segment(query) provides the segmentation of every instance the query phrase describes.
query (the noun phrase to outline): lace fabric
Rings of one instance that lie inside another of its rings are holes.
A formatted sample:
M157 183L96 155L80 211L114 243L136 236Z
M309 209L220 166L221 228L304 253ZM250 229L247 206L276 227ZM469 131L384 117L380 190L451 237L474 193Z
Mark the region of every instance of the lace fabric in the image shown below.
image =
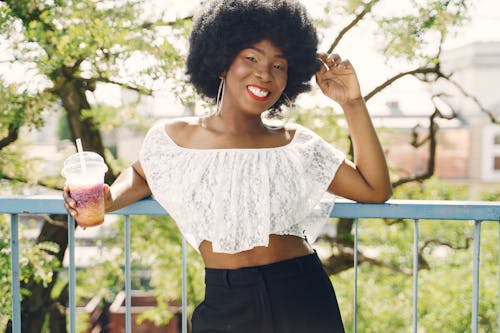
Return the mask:
M334 196L326 192L338 168L345 158L345 154L333 147L312 131L295 123L287 126L296 130L291 142L284 146L272 148L240 149L193 149L179 146L169 137L165 129L165 122L160 122L151 128L145 138L140 154L140 161L154 197L174 219L187 241L197 250L203 240L212 241L213 252L235 253L251 249L257 246L267 246L270 234L305 236L310 243L314 242L328 218L334 203Z

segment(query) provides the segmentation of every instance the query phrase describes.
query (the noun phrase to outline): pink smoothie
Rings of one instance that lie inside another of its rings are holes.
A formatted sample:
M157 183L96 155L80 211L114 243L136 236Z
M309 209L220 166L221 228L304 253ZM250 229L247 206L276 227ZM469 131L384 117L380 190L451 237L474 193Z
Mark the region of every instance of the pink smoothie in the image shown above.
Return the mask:
M104 219L104 211L105 213L103 190L103 182L99 183L87 185L85 184L69 184L70 196L76 201L77 205L78 214L76 218L77 221L80 226L85 227L94 226L103 223Z

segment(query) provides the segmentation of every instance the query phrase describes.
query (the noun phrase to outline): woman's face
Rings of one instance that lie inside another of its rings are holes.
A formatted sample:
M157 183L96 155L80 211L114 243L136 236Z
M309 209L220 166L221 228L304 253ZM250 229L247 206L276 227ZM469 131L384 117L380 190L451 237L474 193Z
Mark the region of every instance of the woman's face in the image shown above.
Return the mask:
M287 84L287 78L288 64L281 50L276 47L268 40L263 40L248 48L241 50L236 56L225 75L226 83L223 106L223 110L226 108L238 109L245 112L253 114L259 114L268 109L279 99Z

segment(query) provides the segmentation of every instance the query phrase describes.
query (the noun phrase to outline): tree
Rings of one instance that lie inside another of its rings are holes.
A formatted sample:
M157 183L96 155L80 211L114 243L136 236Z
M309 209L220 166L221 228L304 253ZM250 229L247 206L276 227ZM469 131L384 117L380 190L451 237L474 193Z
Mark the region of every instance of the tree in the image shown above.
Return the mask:
M5 101L7 106L0 122L1 147L2 154L7 154L5 148L18 138L21 126L40 122L39 114L41 110L62 108L65 112L72 139L81 138L85 150L94 151L105 157L107 163L112 164L111 156L106 151L100 128L113 116L121 116L116 111L105 119L100 112L106 107L92 106L88 99L89 93L95 90L98 83L114 84L141 94L152 94L153 80L168 77L181 58L164 32L183 29L184 21L165 23L162 19L162 13L155 13L140 0L105 1L101 2L89 0L23 1L7 0L0 2L0 37L11 44L10 51L12 58L6 61L24 63L31 66L46 83L47 87L39 91L27 92L27 88L20 90L14 86L1 85L0 94L10 96ZM51 304L50 293L54 284L43 285L31 279L28 283L33 294L23 300L23 332L36 332L41 328ZM37 242L42 243L49 240L59 245L57 257L61 263L67 246L67 231L61 225L65 224L66 216L51 216L44 225ZM142 67L129 71L131 59L143 59ZM26 181L26 177L12 175L3 168L2 177ZM111 168L105 178L109 184L113 181L118 171ZM52 323L62 322L57 317L66 317L63 310L57 314L51 313Z
M364 96L366 102L403 78L410 76L423 83L429 85L443 81L455 88L456 94L461 94L473 100L481 111L494 123L500 123L492 111L485 108L478 99L467 92L453 77L453 73L444 72L441 65L442 47L448 37L467 20L471 3L466 0L445 0L411 1L411 11L396 15L387 15L377 8L388 4L381 0L362 1L349 0L335 6L331 3L325 4L324 8L329 18L320 22L322 38L329 42L328 52L335 52L336 47L345 39L349 32L359 27L365 21L369 21L377 27L380 50L388 62L400 64L396 70ZM437 143L438 119L453 119L461 116L442 98L444 93L438 92L430 98L434 109L429 110L429 128L423 138L417 132L419 125L415 126L411 145L417 148L427 144L429 157L426 170L422 173L393 179L392 185L396 188L407 183L424 181L434 176ZM337 244L334 255L325 263L327 269L332 275L351 268L353 264L352 237L353 219L339 219L337 226L337 238L330 240L333 244ZM322 118L321 127L326 123L335 123L336 117L323 110L307 110L298 116L299 121L306 122L313 128L318 118ZM334 20L345 24L332 32L331 24ZM360 253L360 259L374 263L373 259ZM352 156L352 146L347 142L346 148ZM319 127L317 130L331 136Z
M331 29L323 33L324 39L332 41L328 51L332 53L349 32L367 20L378 26L381 53L386 57L386 61L401 64L396 71L365 95L366 102L403 78L410 76L427 85L443 81L454 88L456 93L471 99L492 123L500 123L493 112L485 108L478 99L466 91L453 77L453 73L445 72L441 65L442 47L446 40L467 18L467 12L471 5L468 1L412 1L412 13L388 17L379 14L384 12L376 9L385 1L375 0L367 2L348 1L336 7L335 11L327 12L333 5L325 5L325 11L335 20L342 22L342 15L349 18L334 38L330 36ZM410 263L407 244L412 244L408 239L408 221L381 221L373 227L362 228L370 237L362 240L363 246L358 254L359 262L368 275L361 283L369 297L369 304L364 314L361 308L360 330L364 332L403 331L408 329L412 319L393 314L395 308L409 308L409 303L392 303L412 298L402 296L408 288L408 280L404 277L412 270L403 263ZM465 199L456 189L440 184L437 188L422 183L434 176L437 143L438 119L454 119L461 115L451 106L446 103L444 92L437 92L430 98L433 108L429 110L429 127L423 136L418 134L416 125L411 144L416 148L428 145L428 162L426 170L422 174L404 175L392 180L396 198L417 198ZM454 251L447 260L452 266L460 262L470 262L469 254L459 254L469 249L470 231L443 223L446 227L446 235L441 232L436 233L436 227L431 225L421 229L421 241L419 245L419 269L430 271L423 278L432 281L432 275L441 278L445 275L433 252L436 248L445 247ZM354 262L353 237L353 219L338 219L336 237L322 236L321 242L331 249L331 255L323 261L327 271L352 289L352 274L350 270ZM467 331L470 327L468 307L456 302L447 307L458 307L460 314L447 321L426 321L422 326L429 331L438 331L453 325L452 332ZM426 286L425 309L420 309L420 317L429 312L430 304L441 304L443 298L463 288L452 283L435 285L430 283L431 287ZM320 126L336 122L337 117L330 112L316 109L306 111L298 116L299 120L307 122L312 127L321 119ZM376 257L369 254L370 247L388 243L395 244ZM485 314L482 318L486 328L495 326L495 318ZM450 269L450 273L462 277L467 276L467 269L462 266L458 270ZM391 228L399 228L395 237L374 237L377 233L388 234ZM385 304L391 304L384 316L380 315ZM481 299L482 304L491 304L491 299L487 297ZM344 145L352 155L352 147L349 141ZM323 131L324 137L332 136L331 132ZM489 262L487 271L496 264ZM339 17L335 17L332 12L341 13ZM323 26L330 28L328 20ZM395 297L388 300L390 294ZM372 311L375 315L370 317Z

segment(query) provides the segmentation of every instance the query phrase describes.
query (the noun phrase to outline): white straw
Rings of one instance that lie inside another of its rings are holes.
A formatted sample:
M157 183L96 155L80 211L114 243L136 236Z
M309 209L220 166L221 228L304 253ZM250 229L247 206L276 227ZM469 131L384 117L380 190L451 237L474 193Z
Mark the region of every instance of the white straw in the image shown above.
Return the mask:
M83 155L83 148L82 143L80 138L77 138L76 141L77 149L81 165L82 171L85 174L87 172L86 165Z

